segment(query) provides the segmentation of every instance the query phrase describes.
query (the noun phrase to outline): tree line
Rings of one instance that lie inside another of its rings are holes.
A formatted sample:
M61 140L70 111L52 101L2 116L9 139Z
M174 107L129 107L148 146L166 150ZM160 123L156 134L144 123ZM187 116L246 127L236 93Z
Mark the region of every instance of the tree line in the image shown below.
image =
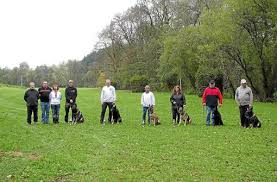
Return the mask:
M277 97L277 48L276 39L277 1L273 0L153 0L138 0L136 4L122 13L115 15L109 25L105 27L99 35L99 40L91 52L80 61L72 60L55 66L38 66L34 69L30 69L27 63L23 63L12 69L4 68L0 69L0 81L7 84L26 85L30 80L40 82L45 79L50 82L56 82L64 86L69 78L74 79L79 87L97 87L103 84L105 78L110 78L118 89L129 89L140 92L144 84L150 84L154 90L168 90L181 81L183 89L187 92L200 94L210 78L215 79L219 87L225 93L233 96L241 78L246 78L258 100L269 101Z

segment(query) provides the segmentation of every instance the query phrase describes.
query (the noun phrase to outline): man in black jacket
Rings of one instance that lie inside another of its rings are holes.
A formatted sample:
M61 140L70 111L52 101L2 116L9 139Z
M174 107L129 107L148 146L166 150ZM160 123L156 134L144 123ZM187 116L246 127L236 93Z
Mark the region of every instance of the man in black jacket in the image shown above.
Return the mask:
M41 108L42 114L42 123L44 124L48 124L49 122L49 115L50 105L49 96L52 90L48 85L47 81L43 81L42 86L42 87L38 89L40 101Z
M25 92L24 99L26 103L27 109L27 123L30 124L31 124L31 118L33 112L34 114L34 123L37 123L38 119L37 113L38 109L38 105L39 93L35 88L35 84L34 82L30 82L30 88Z
M72 106L75 105L76 105L77 91L76 87L74 87L74 82L73 80L69 80L68 85L68 86L65 91L66 100L65 109L66 114L65 117L65 121L67 124L68 120L68 116L70 108L72 109Z

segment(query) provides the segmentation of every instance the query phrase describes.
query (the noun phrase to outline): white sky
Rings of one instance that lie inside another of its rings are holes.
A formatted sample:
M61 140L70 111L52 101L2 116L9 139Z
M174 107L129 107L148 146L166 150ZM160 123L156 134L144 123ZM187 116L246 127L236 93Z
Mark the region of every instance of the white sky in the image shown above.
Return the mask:
M32 67L39 65L45 64L49 65L56 64L72 59L80 60L86 55L92 51L98 39L98 35L110 22L115 14L123 12L136 3L137 0L0 0L0 67L11 67L18 66L20 62L26 61Z

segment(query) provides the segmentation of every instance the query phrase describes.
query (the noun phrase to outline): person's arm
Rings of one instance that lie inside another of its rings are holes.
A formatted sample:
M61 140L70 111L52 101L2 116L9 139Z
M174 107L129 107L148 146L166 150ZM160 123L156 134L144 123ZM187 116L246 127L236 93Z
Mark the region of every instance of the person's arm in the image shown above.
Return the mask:
M116 95L115 88L113 86L113 91L114 103L116 100Z
M170 102L173 104L176 104L173 93L170 98Z
M143 103L144 99L144 94L142 94L141 99L141 105L143 105L144 101Z
M65 94L66 100L69 100L70 99L68 93L68 88L65 89Z
M183 104L181 105L186 105L186 98L184 94L182 96L182 100Z
M205 105L206 105L206 93L207 89L205 89L202 96L202 104Z
M78 91L76 87L75 89L75 97L74 99L75 101L78 95Z
M24 95L24 99L26 103L27 102L28 92L28 90L27 90Z
M103 103L103 98L104 92L103 94L104 90L103 89L105 88L102 88L100 96L100 101L102 105Z
M253 93L251 89L252 88L248 88L250 89L250 106L249 104L250 107L253 106Z
M218 92L219 104L222 105L223 103L223 97L220 90L217 88Z
M155 106L155 97L153 93L152 94L152 105Z

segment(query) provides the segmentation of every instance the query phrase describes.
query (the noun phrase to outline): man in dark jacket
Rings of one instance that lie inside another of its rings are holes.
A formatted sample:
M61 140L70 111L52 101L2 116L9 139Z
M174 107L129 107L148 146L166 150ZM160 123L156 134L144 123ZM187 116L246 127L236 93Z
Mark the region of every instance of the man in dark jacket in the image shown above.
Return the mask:
M65 91L66 102L65 107L65 113L66 111L65 120L66 124L68 121L68 116L70 108L72 109L72 106L76 104L77 92L76 86L75 88L74 86L74 82L73 80L69 80L68 85L68 86Z
M210 124L210 119L211 113L213 117L213 114L217 107L219 101L219 106L222 106L222 102L223 100L222 95L219 89L220 88L215 87L215 81L213 80L212 79L209 83L209 87L207 87L204 91L202 98L202 103L204 107L205 105L207 110L206 125L209 126ZM214 120L212 116L212 124L213 126L214 124Z
M27 109L27 123L30 124L31 124L31 120L32 112L34 115L34 123L37 123L38 119L37 113L38 109L38 104L39 94L37 90L35 88L35 84L34 82L30 82L30 88L26 91L24 95L24 99L26 103Z
M42 86L42 87L38 89L40 101L41 108L42 114L42 123L44 124L48 124L49 122L49 115L50 105L49 96L52 90L48 85L47 81L43 81Z

